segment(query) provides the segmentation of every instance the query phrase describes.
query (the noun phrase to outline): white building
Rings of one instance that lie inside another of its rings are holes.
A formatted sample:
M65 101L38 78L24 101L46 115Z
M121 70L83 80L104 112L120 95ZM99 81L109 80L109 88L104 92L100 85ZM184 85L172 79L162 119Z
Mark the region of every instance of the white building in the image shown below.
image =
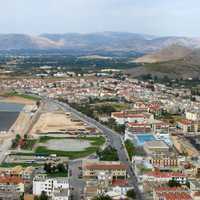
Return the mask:
M185 174L178 172L161 172L153 171L142 175L143 182L147 181L150 182L157 182L161 183L171 181L169 180L174 180L180 183L181 184L186 184L187 182L187 178Z
M127 196L126 195L129 190L133 189L132 187L128 187L124 186L125 187L115 186L117 187L113 187L105 194L109 196L114 200L128 199L127 198Z
M68 200L70 195L69 185L69 181L68 178L49 178L45 175L37 175L33 180L33 195L41 195L42 191L46 192L46 194L50 197L52 197L52 200Z
M189 110L191 111L186 111L185 113L186 119L190 120L195 121L200 119L200 111L198 110Z
M142 123L154 120L154 118L153 114L148 113L134 114L123 112L113 112L112 114L111 112L111 117L116 120L117 124L122 124L120 125L127 123L135 122L136 123Z

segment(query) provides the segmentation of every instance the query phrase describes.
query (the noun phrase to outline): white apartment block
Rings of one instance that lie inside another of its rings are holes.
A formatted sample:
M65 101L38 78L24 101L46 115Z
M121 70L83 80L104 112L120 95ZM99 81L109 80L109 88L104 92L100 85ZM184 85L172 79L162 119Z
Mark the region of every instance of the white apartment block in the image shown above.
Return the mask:
M191 111L186 111L185 113L186 119L194 121L199 120L200 120L200 111L198 110L193 110Z
M49 178L45 175L38 175L34 177L33 182L33 195L41 195L42 191L46 192L47 195L53 199L51 200L68 200L70 195L69 181L68 178Z

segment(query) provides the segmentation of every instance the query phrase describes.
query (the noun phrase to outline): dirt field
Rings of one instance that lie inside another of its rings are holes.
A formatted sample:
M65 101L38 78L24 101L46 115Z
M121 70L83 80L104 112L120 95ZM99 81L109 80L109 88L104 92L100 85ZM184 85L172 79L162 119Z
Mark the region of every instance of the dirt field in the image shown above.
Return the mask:
M27 105L34 105L35 103L35 101L30 99L27 99L22 97L14 96L9 96L11 97L7 97L0 100L0 102L15 103Z
M69 113L59 112L48 112L42 114L37 122L34 126L31 132L33 134L49 133L52 132L52 133L59 132L77 132L84 131L87 127L83 122L76 120L72 119Z

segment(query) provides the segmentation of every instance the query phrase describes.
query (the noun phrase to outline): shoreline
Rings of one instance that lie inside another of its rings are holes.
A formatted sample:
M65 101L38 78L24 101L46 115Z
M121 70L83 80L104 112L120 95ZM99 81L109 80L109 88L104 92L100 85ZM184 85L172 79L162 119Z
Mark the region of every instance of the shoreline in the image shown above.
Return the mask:
M4 139L13 138L16 134L23 135L26 129L28 123L30 123L31 117L31 110L34 109L35 105L35 104L30 105L28 104L21 104L24 105L24 106L21 111L18 112L18 115L15 120L12 124L8 129L7 131L0 131L3 134L0 134L0 139ZM4 99L2 100L1 98L0 102L10 103L12 102L9 102ZM16 102L14 102L17 104L20 104ZM14 103L13 101L12 103Z
M0 96L0 102L9 103L19 104L26 105L35 105L36 103L36 101L30 99L22 98L24 97L14 96L7 96L9 97Z

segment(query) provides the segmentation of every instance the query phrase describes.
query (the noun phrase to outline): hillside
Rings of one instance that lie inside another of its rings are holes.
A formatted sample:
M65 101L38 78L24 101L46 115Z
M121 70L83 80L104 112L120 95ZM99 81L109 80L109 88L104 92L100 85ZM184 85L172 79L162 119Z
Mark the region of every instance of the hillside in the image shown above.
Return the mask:
M198 38L176 37L159 37L148 35L131 33L111 32L101 32L103 33L80 34L76 33L60 34L44 34L37 36L28 35L22 34L0 34L0 50L19 50L23 49L28 50L47 50L51 49L66 50L66 49L76 51L95 51L95 53L101 51L108 53L111 52L124 52L128 54L131 52L136 52L141 54L146 53L151 53L162 49L170 45L175 44L183 45L184 46L194 48L200 47L200 42Z
M167 76L171 78L193 78L200 77L200 49L192 51L193 52L188 55L183 58L176 60L163 62L157 63L150 63L142 65L142 66L135 69L128 70L128 73L135 77L147 74L152 74L153 76L164 77L162 76Z
M1 34L0 37L0 50L7 50L30 49L44 49L59 48L63 46L62 42L60 41L56 42L44 37L38 36L33 36L22 34Z
M140 63L153 63L169 61L173 60L177 60L183 58L191 53L192 53L192 49L185 47L181 45L175 44L174 44L170 46L162 49L160 51L146 55L145 55L134 60L133 62Z

